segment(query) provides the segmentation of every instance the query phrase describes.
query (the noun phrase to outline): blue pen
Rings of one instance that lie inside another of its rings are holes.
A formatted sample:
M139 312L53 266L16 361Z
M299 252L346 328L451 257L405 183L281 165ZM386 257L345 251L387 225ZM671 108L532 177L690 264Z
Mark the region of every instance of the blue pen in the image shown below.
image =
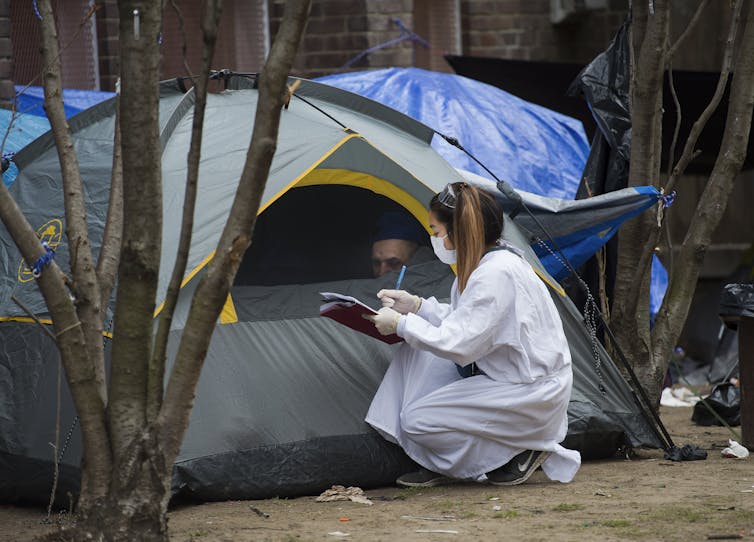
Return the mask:
M406 265L403 265L397 279L395 290L396 288L396 290L400 288L401 284L405 274L406 269Z

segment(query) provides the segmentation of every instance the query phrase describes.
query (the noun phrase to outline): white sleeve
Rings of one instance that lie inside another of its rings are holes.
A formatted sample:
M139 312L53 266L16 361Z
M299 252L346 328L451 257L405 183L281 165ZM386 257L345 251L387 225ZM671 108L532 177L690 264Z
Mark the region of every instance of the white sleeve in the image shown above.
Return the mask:
M451 306L448 304L439 302L435 297L431 297L428 299L422 299L421 305L416 314L434 325L438 325L451 311Z
M462 366L469 364L488 354L504 340L509 333L516 334L515 286L511 283L513 276L505 269L495 266L480 265L472 274L465 290L459 297L456 309L449 312L437 325L416 314L408 314L401 324L401 336L413 347L431 352L440 357L449 359ZM511 342L515 342L515 337L510 336ZM503 287L507 282L508 288Z

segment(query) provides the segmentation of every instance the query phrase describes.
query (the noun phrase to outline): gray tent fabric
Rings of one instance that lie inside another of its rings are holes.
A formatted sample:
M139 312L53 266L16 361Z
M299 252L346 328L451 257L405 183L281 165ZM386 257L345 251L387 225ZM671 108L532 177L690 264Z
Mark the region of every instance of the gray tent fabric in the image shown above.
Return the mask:
M173 473L174 496L205 500L281 497L318 493L335 483L368 487L390 484L413 464L400 449L382 439L362 420L395 348L319 316L320 291L338 291L377 305L376 291L395 285L396 272L373 279L367 255L373 221L385 210L405 209L426 227L428 200L447 183L464 179L430 147L432 131L413 120L370 100L321 84L303 81L289 109L282 111L279 139L254 236L229 298L230 312L218 321L201 376L189 427ZM54 343L10 299L15 295L45 322L50 322L46 307L7 230L0 224L0 500L48 501L52 482L59 361ZM536 257L518 223L507 218L504 237L526 250L527 259L550 287L564 323L571 350L575 374L565 446L579 449L585 458L611 457L622 447L661 447L655 428L640 413L631 390L603 348L592 340L580 314ZM257 92L246 77L230 80L228 91L209 95L200 169L199 194L189 265L172 325L169 346L169 365L175 355L197 280L211 258L233 198L251 135ZM161 88L160 116L163 151L163 255L157 303L162 301L174 260L183 198L193 98L168 81ZM19 177L9 189L41 237L55 246L57 264L67 271L68 259L59 164L48 133L18 153ZM85 186L89 227L95 252L101 241L107 205L112 150L113 102L106 102L77 115L71 122ZM58 501L67 505L67 493L77 494L81 443L74 406L64 383L61 392ZM420 295L448 298L453 271L436 260L409 267L402 286ZM550 218L550 228L564 231L590 213L608 211L607 206L565 213L567 219Z

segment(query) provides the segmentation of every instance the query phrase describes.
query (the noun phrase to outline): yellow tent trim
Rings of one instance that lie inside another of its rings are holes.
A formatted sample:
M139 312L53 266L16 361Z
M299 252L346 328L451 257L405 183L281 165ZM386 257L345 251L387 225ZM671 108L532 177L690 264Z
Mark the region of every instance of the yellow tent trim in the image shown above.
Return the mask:
M234 304L230 293L227 297L226 302L222 309L220 316L220 323L223 324L235 323L238 322L238 319Z
M360 137L360 135L355 133L349 133L316 161L309 166L302 174L285 186L260 207L258 214L260 214L314 169L350 139ZM180 288L182 288L200 272L214 257L216 251L213 251L206 257L189 273L182 280ZM165 301L163 300L154 312L154 318L163 310Z
M0 322L12 322L33 323L37 323L35 320L29 317L0 317ZM52 320L48 319L39 319L39 323L47 325L53 325ZM107 332L103 331L102 335L111 339L113 336L111 332Z
M0 317L0 322L18 322L31 323L35 323L35 320L29 317ZM40 319L39 322L43 324L52 325L52 320L48 319Z
M562 297L566 296L565 290L556 282L552 281L551 278L544 274L544 273L534 266L531 267L537 275L548 285L557 293Z
M403 206L429 231L428 222L429 218L427 210L424 205L402 189L383 179L364 173L340 169L317 169L309 174L298 183L298 187L318 185L346 185L369 190L373 192L387 197Z

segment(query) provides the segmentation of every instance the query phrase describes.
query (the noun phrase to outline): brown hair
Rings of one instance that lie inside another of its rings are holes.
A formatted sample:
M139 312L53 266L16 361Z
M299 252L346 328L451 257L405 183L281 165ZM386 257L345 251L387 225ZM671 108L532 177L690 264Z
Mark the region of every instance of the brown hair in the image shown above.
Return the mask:
M484 254L502 235L504 221L502 210L491 194L466 183L460 182L450 184L455 197L447 198L436 194L430 202L430 209L446 228L450 239L456 249L457 256L458 288L460 293L464 290L470 275L475 270Z

